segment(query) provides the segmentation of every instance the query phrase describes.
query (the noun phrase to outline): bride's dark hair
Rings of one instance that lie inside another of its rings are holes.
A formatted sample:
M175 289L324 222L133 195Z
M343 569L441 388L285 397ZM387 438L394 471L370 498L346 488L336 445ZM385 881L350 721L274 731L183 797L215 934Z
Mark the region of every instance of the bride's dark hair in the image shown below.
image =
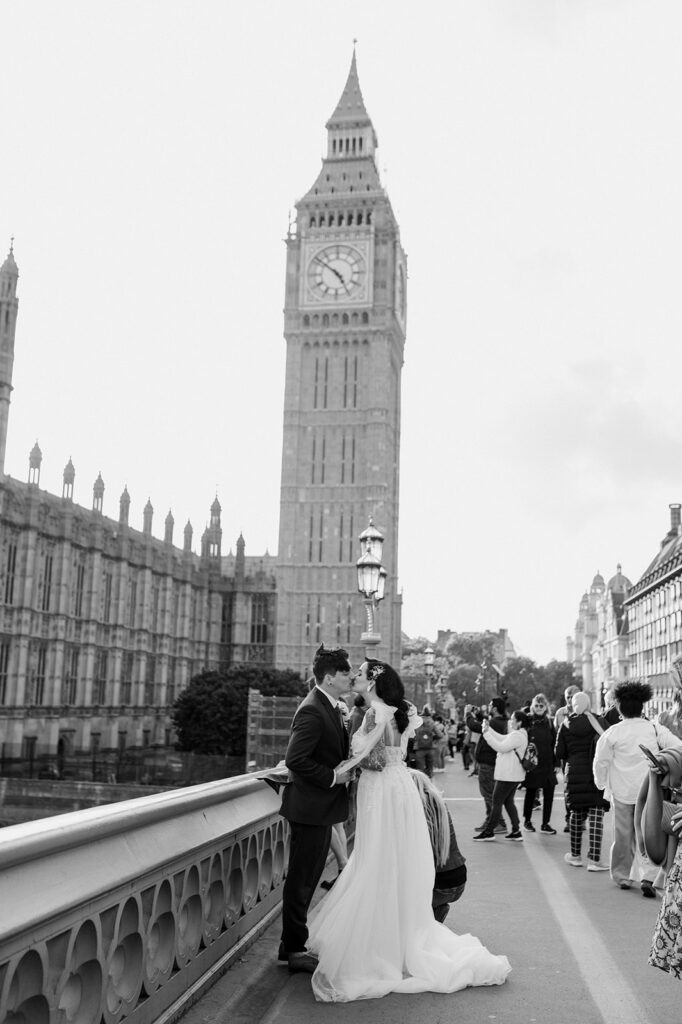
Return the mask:
M408 712L409 704L404 698L404 686L397 672L387 663L372 659L367 659L367 677L369 681L374 682L376 695L387 704L397 708L394 718L400 733L404 732L408 724Z

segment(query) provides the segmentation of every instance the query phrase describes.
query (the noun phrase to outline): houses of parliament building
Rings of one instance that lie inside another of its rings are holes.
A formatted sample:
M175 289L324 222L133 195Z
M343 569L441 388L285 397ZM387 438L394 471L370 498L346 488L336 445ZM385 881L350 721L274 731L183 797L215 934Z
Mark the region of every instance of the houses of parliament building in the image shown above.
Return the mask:
M354 54L347 82L327 127L327 153L311 188L297 204L297 217L287 236L284 330L287 349L278 555L246 556L244 538L238 538L235 554L222 554L221 507L216 497L196 554L191 524L187 522L179 545L171 512L164 521L163 540L153 535L153 509L148 501L140 530L129 522L130 497L124 488L115 518L104 515L104 483L100 475L93 484L91 508L74 502L75 469L70 459L64 470L62 495L51 494L40 488L41 453L37 443L30 454L27 480L12 479L4 470L18 309L18 270L12 247L0 270L0 757L8 758L172 743L170 705L198 671L243 663L269 665L307 673L313 647L322 642L344 644L358 663L363 657L364 606L355 589L358 537L371 516L385 537L386 597L381 607L381 656L396 662L400 656L400 596L397 589L397 558L401 372L405 339L407 267L396 220L375 166L376 133L363 103Z

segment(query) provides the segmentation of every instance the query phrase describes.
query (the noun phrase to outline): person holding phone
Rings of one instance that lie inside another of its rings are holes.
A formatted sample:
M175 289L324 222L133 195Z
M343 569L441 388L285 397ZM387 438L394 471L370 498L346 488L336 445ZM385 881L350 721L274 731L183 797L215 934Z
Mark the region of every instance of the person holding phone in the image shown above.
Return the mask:
M639 881L643 897L656 897L653 883L659 868L641 856L637 851L634 820L636 802L640 787L650 767L640 746L644 746L654 753L665 748L682 749L682 742L664 726L655 724L642 716L644 706L652 697L651 685L635 680L618 683L613 694L622 720L605 731L597 742L593 764L594 781L597 788L605 791L605 798L613 803L613 839L610 854L610 871L612 880L622 890L630 890L632 881Z

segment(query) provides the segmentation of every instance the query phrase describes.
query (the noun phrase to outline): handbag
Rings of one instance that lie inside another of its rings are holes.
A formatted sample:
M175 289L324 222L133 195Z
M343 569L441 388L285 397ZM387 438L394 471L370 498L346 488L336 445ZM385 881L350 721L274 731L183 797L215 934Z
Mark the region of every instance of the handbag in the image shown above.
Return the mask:
M533 741L529 741L523 758L520 757L517 750L515 750L516 755L522 767L526 773L530 772L538 766L539 758L537 747Z

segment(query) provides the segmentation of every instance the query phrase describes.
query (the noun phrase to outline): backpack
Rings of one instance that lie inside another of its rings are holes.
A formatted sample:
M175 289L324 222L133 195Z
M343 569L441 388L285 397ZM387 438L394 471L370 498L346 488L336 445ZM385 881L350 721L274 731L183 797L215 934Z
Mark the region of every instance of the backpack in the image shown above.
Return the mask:
M515 750L516 755L522 767L526 773L530 772L538 766L539 758L537 747L533 741L529 741L523 758L520 757L517 750Z
M433 726L425 722L419 727L416 733L414 743L415 749L422 750L431 749L433 745L434 731Z

